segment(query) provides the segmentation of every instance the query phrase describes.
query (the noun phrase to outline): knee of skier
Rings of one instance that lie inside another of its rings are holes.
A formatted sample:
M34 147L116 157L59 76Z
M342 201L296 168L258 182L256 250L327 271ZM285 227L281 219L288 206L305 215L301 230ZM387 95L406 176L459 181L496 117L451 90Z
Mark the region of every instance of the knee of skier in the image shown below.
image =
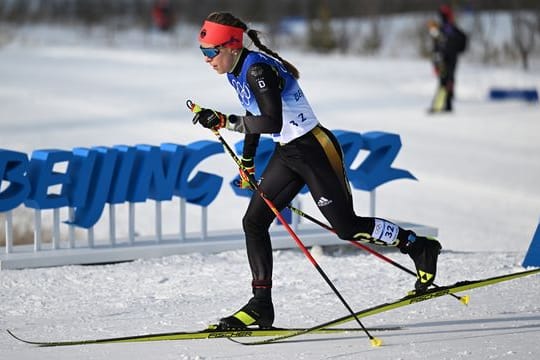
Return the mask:
M244 216L242 220L242 224L244 232L247 234L257 234L262 232L266 232L270 224L267 224L264 222L257 216L251 215L248 211Z

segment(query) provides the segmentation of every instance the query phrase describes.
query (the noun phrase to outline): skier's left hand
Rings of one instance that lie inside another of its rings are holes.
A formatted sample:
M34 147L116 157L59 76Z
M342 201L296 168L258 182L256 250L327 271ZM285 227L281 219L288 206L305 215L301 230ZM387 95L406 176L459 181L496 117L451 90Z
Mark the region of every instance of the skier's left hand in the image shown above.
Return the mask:
M237 185L242 189L253 189L252 182L255 178L255 168L253 159L247 159L241 158L242 166L240 169L240 180Z

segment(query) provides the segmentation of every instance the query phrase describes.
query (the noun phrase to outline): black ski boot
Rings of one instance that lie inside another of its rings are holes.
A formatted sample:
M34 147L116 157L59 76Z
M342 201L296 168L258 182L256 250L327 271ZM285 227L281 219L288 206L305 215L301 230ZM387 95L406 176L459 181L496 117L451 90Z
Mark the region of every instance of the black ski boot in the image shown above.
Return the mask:
M415 284L416 293L421 293L425 292L435 279L437 264L437 259L441 249L441 245L435 238L418 236L411 232L406 242L400 248L401 252L409 255L414 261L417 273L417 280Z
M250 326L257 326L262 329L271 328L274 320L274 309L270 294L270 289L254 289L254 297L250 299L248 303L232 315L219 320L218 328L222 330L237 329L244 329Z

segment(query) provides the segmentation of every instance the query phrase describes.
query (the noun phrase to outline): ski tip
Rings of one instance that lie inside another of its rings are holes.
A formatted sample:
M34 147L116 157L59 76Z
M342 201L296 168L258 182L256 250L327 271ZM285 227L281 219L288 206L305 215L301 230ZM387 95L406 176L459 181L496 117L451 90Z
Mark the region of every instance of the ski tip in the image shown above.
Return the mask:
M6 332L15 339L23 342L29 343L29 342L21 338L14 334L11 330L7 329L6 328Z
M465 295L460 297L460 302L464 304L464 305L468 305L469 303L470 297L469 295Z
M380 347L382 344L382 340L378 338L374 337L373 336L370 340L372 346L375 347Z

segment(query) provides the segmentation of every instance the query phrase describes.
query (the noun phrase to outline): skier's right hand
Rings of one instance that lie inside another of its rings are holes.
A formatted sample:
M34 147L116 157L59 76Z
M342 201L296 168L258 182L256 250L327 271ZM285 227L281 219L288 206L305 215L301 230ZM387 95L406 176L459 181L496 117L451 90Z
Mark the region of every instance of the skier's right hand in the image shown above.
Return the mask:
M220 112L211 109L207 109L203 108L195 114L192 120L193 124L199 123L205 128L218 130L221 128L226 127L227 121L227 116Z

